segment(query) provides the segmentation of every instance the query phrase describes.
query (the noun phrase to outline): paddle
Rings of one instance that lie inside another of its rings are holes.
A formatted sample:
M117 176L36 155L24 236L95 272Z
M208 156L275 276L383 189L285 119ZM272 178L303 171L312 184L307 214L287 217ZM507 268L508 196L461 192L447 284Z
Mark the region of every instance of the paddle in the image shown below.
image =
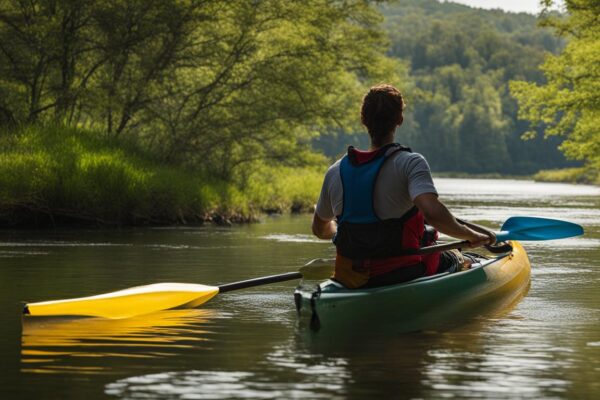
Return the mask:
M322 279L330 275L333 269L333 260L318 259L308 263L298 271L247 280L218 286L178 283L161 283L131 288L110 293L87 297L26 304L23 313L38 316L74 315L81 316L93 316L109 318L125 318L177 307L196 307L206 302L219 293L272 283L304 278L311 279ZM546 240L570 237L582 234L584 229L579 225L564 221L533 217L511 217L503 225L500 232L495 233L498 242L509 240ZM467 247L469 241L458 241L449 243L422 248L416 253L423 255L453 249ZM488 232L485 228L473 224L465 223L482 232Z
M565 221L538 217L515 216L511 217L505 221L499 232L494 232L496 239L496 243L512 240L525 241L537 241L558 239L571 237L580 235L584 233L583 229L580 225ZM456 241L448 243L422 248L418 253L424 255L454 249L458 249L468 247L469 241ZM478 225L459 220L460 222L481 233L487 234L490 231Z
M178 307L192 308L201 305L219 293L273 283L304 278L309 279L323 279L331 275L333 268L333 260L318 259L310 261L297 272L292 272L252 279L216 286L180 283L160 283L135 287L104 294L79 298L31 303L25 305L22 314L36 316L91 316L115 319L130 317Z

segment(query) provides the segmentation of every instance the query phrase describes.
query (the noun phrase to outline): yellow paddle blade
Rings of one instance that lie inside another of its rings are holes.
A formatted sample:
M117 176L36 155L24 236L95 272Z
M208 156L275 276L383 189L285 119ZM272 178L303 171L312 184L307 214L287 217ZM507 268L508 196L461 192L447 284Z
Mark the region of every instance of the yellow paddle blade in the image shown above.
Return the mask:
M131 317L182 306L189 308L198 306L214 297L219 291L218 287L196 284L174 283L160 283L135 287L100 295L71 299L39 302L26 304L24 313L34 316L59 316L69 315L101 317L115 319Z
M335 266L335 259L313 259L300 268L299 271L303 276L304 279L313 280L320 280L329 278L332 276Z

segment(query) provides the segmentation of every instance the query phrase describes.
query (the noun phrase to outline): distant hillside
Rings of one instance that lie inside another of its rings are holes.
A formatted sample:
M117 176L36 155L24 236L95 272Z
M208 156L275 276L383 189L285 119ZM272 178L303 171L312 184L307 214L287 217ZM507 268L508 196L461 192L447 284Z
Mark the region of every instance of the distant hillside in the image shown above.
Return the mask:
M520 137L527 129L527 123L517 119L517 105L508 92L508 81L513 80L543 81L543 75L538 68L547 52L555 53L565 45L548 30L539 28L535 17L525 13L508 13L497 10L476 9L455 3L443 3L433 0L401 0L383 5L379 8L385 17L384 27L390 39L389 55L404 61L408 65L409 75L403 82L396 82L405 93L408 104L405 125L401 128L399 139L427 157L434 171L457 171L475 173L488 173L529 174L542 169L571 166L557 149L561 138L524 140ZM336 135L324 138L316 145L332 156L338 155L345 145L352 142L366 145L366 135L351 137L341 132Z

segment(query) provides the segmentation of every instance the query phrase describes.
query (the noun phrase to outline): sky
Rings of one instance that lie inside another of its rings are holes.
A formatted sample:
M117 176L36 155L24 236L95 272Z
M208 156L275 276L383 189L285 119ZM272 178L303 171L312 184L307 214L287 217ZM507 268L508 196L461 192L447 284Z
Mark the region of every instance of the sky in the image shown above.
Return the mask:
M468 5L474 7L484 8L488 9L497 8L507 11L516 12L526 12L532 14L538 14L540 10L539 0L449 0L449 1Z

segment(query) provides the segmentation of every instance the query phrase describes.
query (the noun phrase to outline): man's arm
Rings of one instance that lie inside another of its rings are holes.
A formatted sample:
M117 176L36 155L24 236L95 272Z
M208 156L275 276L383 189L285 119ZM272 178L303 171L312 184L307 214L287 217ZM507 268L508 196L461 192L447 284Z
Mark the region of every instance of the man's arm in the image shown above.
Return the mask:
M327 221L322 219L318 216L316 211L313 217L312 227L312 231L314 235L321 239L332 239L335 234L337 230L337 225L335 221L331 220Z
M436 194L430 193L424 193L416 197L413 201L416 206L423 214L428 223L441 232L447 235L460 239L469 241L472 247L479 247L484 245L493 243L496 238L481 234L457 222L455 218L445 206L444 204L440 202Z

